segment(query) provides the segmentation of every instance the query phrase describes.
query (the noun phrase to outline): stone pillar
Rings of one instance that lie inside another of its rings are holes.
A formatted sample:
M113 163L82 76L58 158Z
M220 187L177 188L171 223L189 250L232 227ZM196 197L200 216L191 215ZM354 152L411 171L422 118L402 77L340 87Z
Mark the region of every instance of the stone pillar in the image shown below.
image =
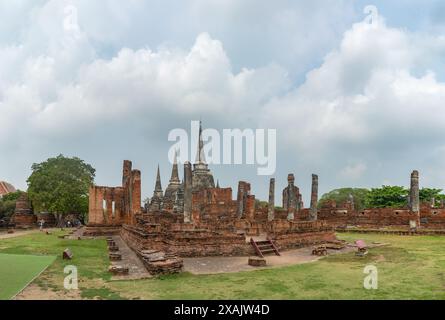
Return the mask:
M132 162L128 160L124 160L123 164L122 187L126 187L125 186L129 180L131 175L132 167Z
M288 198L288 214L287 219L292 222L295 218L295 213L297 206L297 202L294 183L295 179L293 174L289 174L288 177L287 200Z
M255 220L255 215L256 203L255 196L253 195L247 195L246 198L246 219L249 221L254 222Z
M133 224L136 222L135 219L135 215L140 213L141 211L141 172L138 170L134 170L133 169L131 178L132 186L131 184L132 209L130 215L129 223Z
M132 209L133 203L132 205L131 184L131 183L132 162L128 160L124 160L123 165L123 171L122 186L124 190L123 201L123 214L128 217L129 216Z
M247 198L250 194L250 184L246 182L242 181L240 181L238 185L237 204L237 214L238 218L241 218L245 216L247 208L246 209L246 204Z
M268 213L268 221L272 221L274 220L275 204L275 179L271 177L270 182L269 194Z
M237 214L238 218L242 218L244 211L244 194L245 196L244 189L244 182L240 181L238 185L237 200Z
M317 220L318 210L318 176L314 174L312 176L312 186L311 195L310 214L310 221L315 221Z
M415 212L419 212L419 175L418 171L413 171L411 175L410 193L410 197L411 211Z
M187 161L184 165L184 223L189 223L191 222L192 214L192 167L191 163Z
M419 205L420 201L419 196L419 172L415 170L416 171L413 171L411 175L410 194L410 208L412 212L416 214L418 224L420 224L420 209Z

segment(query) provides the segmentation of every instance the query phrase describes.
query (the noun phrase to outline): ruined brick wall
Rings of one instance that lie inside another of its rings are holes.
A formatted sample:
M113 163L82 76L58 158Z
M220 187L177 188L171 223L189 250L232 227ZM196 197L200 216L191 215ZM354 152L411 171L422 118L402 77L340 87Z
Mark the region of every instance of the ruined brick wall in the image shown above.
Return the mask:
M141 205L141 174L139 170L132 170L132 162L127 160L123 164L123 170L122 187L91 186L89 192L89 203L88 226L117 226L123 223L132 224L136 224L135 215L139 214L142 210Z
M236 218L237 202L232 200L232 188L213 188L211 189L205 189L198 192L193 192L192 199L192 211L193 221L195 225L210 223L212 223L216 226L221 223L228 222L228 220L232 220Z
M434 229L445 229L445 209L443 208L429 208L421 207L420 210L420 214L421 226L424 227Z
M334 226L339 227L351 226L376 227L408 227L411 220L417 220L417 214L406 208L382 208L366 209L357 211L347 207L338 207L331 205L324 207L319 210L319 219L327 221ZM445 228L445 208L432 208L424 204L420 208L421 228L440 229ZM300 219L306 219L303 214Z
M28 228L35 227L36 225L37 220L35 215L31 214L28 214L16 213L12 215L10 222L11 223L17 228Z
M123 194L124 190L120 187L91 186L89 193L89 207L88 224L92 226L97 225L118 225L122 224L123 216Z
M16 228L23 228L34 227L36 224L36 217L33 213L31 208L31 204L28 197L27 193L22 193L18 199L17 199L14 213L11 218L11 223L15 225Z
M172 226L174 227L167 231L162 231L158 228L148 230L147 228L124 225L121 230L121 236L132 249L137 251L148 250L158 250L175 254L182 257L217 256L227 256L246 255L253 254L253 250L250 245L246 242L244 236L228 232L217 232L200 229L195 229L189 224L180 223Z
M336 240L336 239L333 227L326 221L301 222L282 220L275 220L267 225L267 233L269 238L274 240L280 249L285 249L298 248Z

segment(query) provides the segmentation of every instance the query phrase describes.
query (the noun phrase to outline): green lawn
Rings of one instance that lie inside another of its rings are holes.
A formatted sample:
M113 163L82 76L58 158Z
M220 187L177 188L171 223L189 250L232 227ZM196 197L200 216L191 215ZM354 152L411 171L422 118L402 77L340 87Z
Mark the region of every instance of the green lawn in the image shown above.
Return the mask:
M195 276L187 273L153 279L130 281L111 281L107 269L109 265L105 240L63 240L57 238L57 234L48 236L41 233L0 241L0 253L41 254L57 255L57 260L34 282L46 290L54 290L63 294L63 267L67 264L77 265L79 270L81 298L123 299L445 299L445 237L429 236L406 237L400 236L372 234L367 235L347 234L338 234L339 237L350 241L362 239L369 243L373 241L389 243L389 246L372 249L366 258L360 258L351 253L327 257L317 262L280 268L227 274ZM367 290L363 288L364 266L372 264L378 268L378 290ZM74 260L67 262L62 261L60 254L67 246L74 252Z
M0 240L0 254L39 255L56 256L54 263L43 272L34 282L45 290L55 290L61 293L65 291L63 286L64 278L68 275L63 273L66 265L73 265L77 267L80 280L78 285L82 287L84 282L92 287L94 281L105 281L111 278L110 274L107 271L109 262L108 257L106 240L70 240L57 238L58 236L67 234L66 232L58 231L50 235L40 232L35 233L24 236ZM74 255L73 260L62 260L62 252L67 248L71 249Z
M43 256L21 255L0 254L0 300L8 300L12 298L24 288L37 276L55 260L55 256Z

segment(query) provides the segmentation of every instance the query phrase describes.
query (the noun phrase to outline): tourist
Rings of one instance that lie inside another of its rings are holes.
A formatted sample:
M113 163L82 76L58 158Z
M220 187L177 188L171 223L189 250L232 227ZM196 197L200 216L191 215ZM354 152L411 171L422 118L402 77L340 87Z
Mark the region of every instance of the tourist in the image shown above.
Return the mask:
M43 218L42 221L41 219L39 223L40 227L40 231L43 231L43 229L45 221Z

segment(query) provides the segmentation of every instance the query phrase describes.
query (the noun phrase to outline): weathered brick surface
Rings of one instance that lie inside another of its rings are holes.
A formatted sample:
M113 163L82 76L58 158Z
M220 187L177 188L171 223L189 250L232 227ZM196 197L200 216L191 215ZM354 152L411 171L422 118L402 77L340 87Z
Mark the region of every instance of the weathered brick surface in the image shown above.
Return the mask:
M338 206L332 201L319 210L318 218L327 222L336 227L356 226L371 227L391 227L395 228L400 227L407 228L412 220L418 221L418 215L407 208L379 208L359 210L353 210L346 205ZM422 204L420 207L420 224L421 228L440 229L445 229L445 208L433 208L428 204ZM303 210L298 218L304 221L308 213Z
M26 193L22 193L18 199L17 198L16 204L15 211L11 218L11 223L15 225L16 228L27 228L34 227L37 221L36 217L33 213L31 208L31 204Z
M11 219L11 223L15 225L16 228L30 228L35 226L36 224L36 216L32 214L21 214L17 213L13 215Z
M141 174L139 170L132 170L132 162L125 160L123 166L123 172L122 187L91 186L89 193L89 214L88 225L94 227L109 226L119 226L124 223L135 224L135 215L141 213Z

